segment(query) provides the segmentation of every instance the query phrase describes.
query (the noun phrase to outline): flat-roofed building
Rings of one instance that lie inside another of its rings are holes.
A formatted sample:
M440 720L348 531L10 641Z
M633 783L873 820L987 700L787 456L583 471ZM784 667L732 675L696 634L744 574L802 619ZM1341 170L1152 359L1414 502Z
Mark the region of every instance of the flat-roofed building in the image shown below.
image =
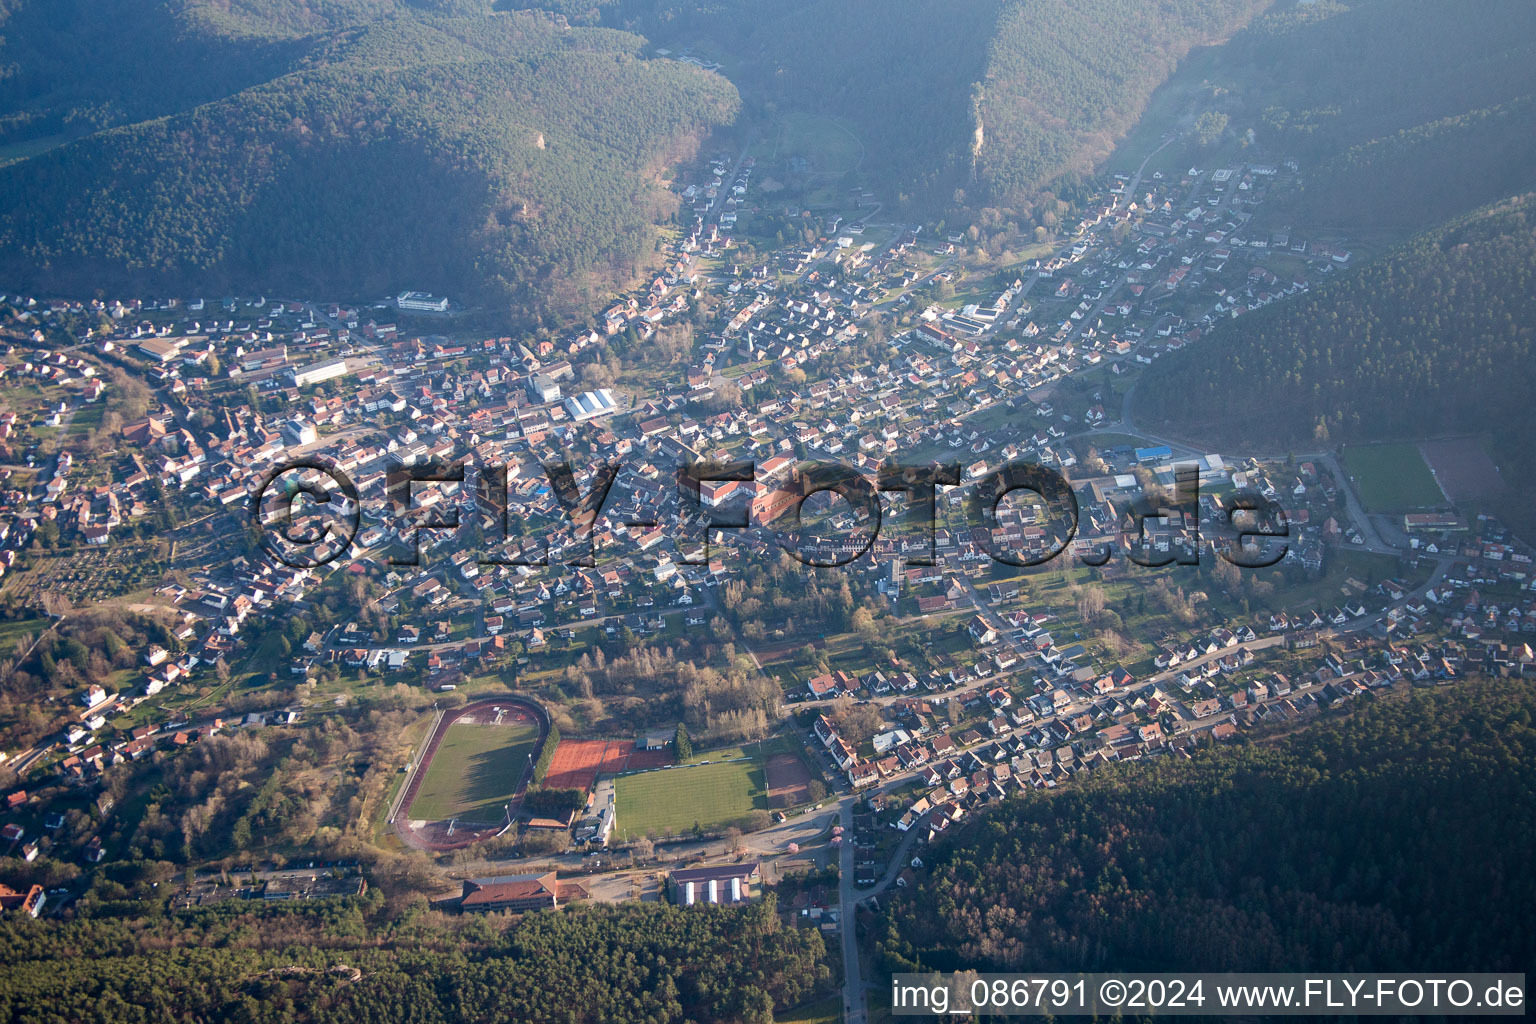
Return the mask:
M160 363L170 362L177 358L190 339L186 338L149 338L137 343L137 350L146 357Z
M258 350L247 353L241 358L240 365L241 370L248 372L286 365L287 359L287 346L280 344L273 347Z
M292 371L293 380L295 387L302 387L348 375L349 369L345 357L315 363Z
M442 313L448 311L449 303L447 297L438 297L427 293L414 291L407 291L399 294L396 299L397 307L402 311L433 312Z
M1406 514L1403 519L1405 532L1462 532L1468 529L1466 521L1458 515L1446 513L1419 513L1417 514Z
M539 373L530 376L527 389L531 399L536 402L543 403L551 403L561 400L561 388L554 378L546 374Z
M278 901L359 895L366 891L366 882L361 876L325 877L314 875L304 875L269 879L262 888L261 897L267 901Z

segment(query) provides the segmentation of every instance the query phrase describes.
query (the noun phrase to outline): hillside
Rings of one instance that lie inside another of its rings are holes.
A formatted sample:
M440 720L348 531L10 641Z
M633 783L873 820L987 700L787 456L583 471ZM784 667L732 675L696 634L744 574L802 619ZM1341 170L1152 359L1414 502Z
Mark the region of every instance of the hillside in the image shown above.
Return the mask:
M227 39L238 52L282 53L269 79L176 112L99 131L0 170L0 278L15 286L88 293L98 288L188 291L271 290L370 297L406 287L449 292L458 298L525 309L577 306L649 248L650 224L671 210L654 174L703 132L733 116L738 98L724 79L681 63L641 59L642 39L604 29L575 28L538 13L452 18L404 12L369 21L383 4L248 3L176 23L201 39ZM258 9L272 13L268 28L322 33L272 44L240 35L252 26L238 15ZM151 107L171 101L139 94L134 102ZM328 21L301 16L311 8L329 12Z
M1476 5L1473 17L1463 0L1322 0L1308 5L1280 4L1224 44L1195 53L1153 100L1160 117L1127 146L1115 163L1131 169L1171 120L1191 126L1202 118L1226 125L1217 141L1193 131L1164 155L1163 166L1171 169L1229 159L1298 160L1307 186L1291 212L1298 222L1354 235L1409 234L1535 185L1536 181L1536 7L1519 0L1487 0Z
M581 308L631 272L671 201L652 185L656 172L714 127L736 118L739 84L754 124L771 125L780 111L828 114L858 137L860 174L915 211L1003 209L1027 231L1049 216L1034 207L1037 191L1104 156L1188 47L1227 35L1259 10L1264 0L1177 0L1154 11L1136 0L1078 0L1050 5L1004 0L958 5L929 0L796 0L769 8L736 0L618 0L586 4L548 0L545 12L510 13L488 0L109 0L103 5L4 0L0 23L0 277L8 286L69 292L274 290L365 297L412 286L515 312ZM680 62L645 58L647 40L622 29L644 32L658 45L700 42L721 52L730 80Z
M494 309L580 309L631 273L672 201L653 184L657 172L717 126L738 120L772 136L783 114L821 114L850 134L859 177L906 215L982 223L1002 247L1055 230L1064 211L1045 193L1074 196L1078 175L1100 166L1129 131L1137 141L1119 154L1134 165L1170 124L1224 123L1223 144L1238 153L1249 128L1269 160L1282 153L1302 161L1307 186L1294 212L1298 223L1371 231L1421 228L1536 183L1536 10L1520 0L1488 0L1468 19L1459 0L1322 0L1309 6L1253 0L983 0L962 5L926 0L544 0L531 12L491 0L0 0L0 282L69 292L290 290L365 298L405 287L439 290ZM722 75L655 56L654 48L689 49L723 64ZM1157 116L1135 129L1151 103Z
M933 0L793 0L770 7L741 0L617 0L600 8L606 22L634 28L662 46L698 48L722 61L754 110L813 110L836 117L857 133L867 152L861 170L918 208L930 210L956 206L1028 209L1036 193L1067 172L1087 171L1137 119L1153 90L1192 46L1222 39L1262 9L1267 0L1175 0L1153 6L1132 0L988 0L960 5Z
M0 148L38 141L56 144L100 129L175 112L195 104L226 96L287 70L307 50L309 38L409 10L400 0L191 0L0 0Z
M1213 0L1158 4L1115 2L1042 3L1022 0L1004 5L991 44L978 109L983 134L975 171L991 203L1014 207L1046 183L1067 172L1089 172L1112 151L1114 142L1137 121L1153 92L1192 47L1223 39L1268 4L1263 0Z
M1135 389L1135 412L1147 425L1218 444L1246 444L1272 451L1319 444L1398 438L1421 438L1458 432L1490 433L1507 481L1529 480L1536 464L1527 440L1536 428L1529 381L1536 370L1536 196L1526 193L1418 237L1364 267L1331 280L1303 295L1220 325L1202 342L1156 361Z
M1332 0L1271 18L1237 41L1236 60L1264 71L1243 90L1247 104L1262 109L1259 129L1311 164L1308 188L1298 214L1308 221L1357 232L1399 228L1422 229L1536 183L1531 167L1536 149L1536 8L1519 0L1494 0L1479 4L1473 17L1459 0Z
M893 904L882 936L886 972L910 968L1002 970L1409 971L1433 962L1446 970L1520 970L1536 956L1536 931L1526 910L1536 896L1527 864L1528 837L1536 824L1536 700L1524 682L1469 683L1359 708L1347 718L1305 730L1277 744L1204 751L1189 762L1165 758L1102 769L1056 794L1019 799L970 827L935 854L923 880Z

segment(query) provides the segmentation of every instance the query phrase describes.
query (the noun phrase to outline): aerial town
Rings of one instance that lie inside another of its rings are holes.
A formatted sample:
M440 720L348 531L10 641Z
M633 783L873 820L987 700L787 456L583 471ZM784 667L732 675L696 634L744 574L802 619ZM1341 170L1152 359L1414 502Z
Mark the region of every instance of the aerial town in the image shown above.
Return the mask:
M903 0L0 0L0 1024L888 1024L911 1015L935 1020L1518 1016L1536 955L1536 443L1536 5L1527 0Z
M1285 730L1376 689L1440 685L1471 671L1520 676L1536 670L1533 554L1490 514L1462 517L1449 490L1388 510L1370 496L1348 449L1225 455L1138 429L1129 402L1143 368L1229 319L1304 292L1353 263L1348 245L1269 221L1266 200L1299 182L1294 161L1113 175L1061 241L1007 267L977 257L971 237L882 218L879 198L856 185L814 210L776 202L750 156L720 155L675 186L680 211L646 280L573 330L487 338L453 299L414 291L356 305L318 297L2 297L0 591L8 674L22 671L41 642L53 672L4 708L2 854L73 863L54 886L0 892L5 911L47 916L81 897L101 861L187 856L186 878L162 878L181 907L362 893L375 850L414 851L435 867L420 883L443 908L519 912L582 900L742 903L777 885L786 918L849 942L848 916L910 882L944 831L1020 791L1052 789L1116 760L1189 757L1200 746ZM874 509L805 494L800 464L840 464L873 481L889 466L954 466L930 523L902 529L916 492L879 489ZM299 808L274 791L216 836L221 804L195 772L286 752ZM1039 502L1003 501L983 525L967 506L980 481L1022 459L1059 473L1076 499L1070 532ZM274 546L265 495L287 478L287 516L319 526L318 541ZM815 536L791 558L766 524L802 504ZM462 784L475 750L505 752L507 779ZM745 464L751 471L679 487L678 466ZM147 787L186 784L193 812L169 818ZM1229 557L1243 534L1268 544L1259 568ZM639 372L614 373L615 353L651 353ZM390 474L412 472L402 507Z

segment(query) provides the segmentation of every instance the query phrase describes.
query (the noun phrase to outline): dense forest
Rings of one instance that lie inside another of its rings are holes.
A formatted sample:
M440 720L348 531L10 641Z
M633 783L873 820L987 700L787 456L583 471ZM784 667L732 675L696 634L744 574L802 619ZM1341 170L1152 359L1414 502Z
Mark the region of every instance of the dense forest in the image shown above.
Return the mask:
M489 0L255 0L0 0L0 164L27 153L29 143L66 141L99 129L179 112L199 103L228 96L285 72L340 31L379 22L414 20L419 14L465 17L490 13Z
M394 907L372 890L360 897L273 906L236 900L198 911L167 913L150 903L95 901L68 921L35 921L20 914L0 917L0 1019L63 1024L220 1021L331 1022L391 1021L406 1024L475 1020L566 1022L626 1021L641 1024L693 1021L771 1024L775 1012L821 995L830 981L825 944L817 931L782 927L772 898L737 909L630 903L508 917L445 917L418 898Z
M1528 440L1536 430L1530 383L1536 368L1536 197L1527 193L1420 236L1366 266L1332 280L1302 296L1223 324L1201 343L1157 361L1135 390L1136 411L1176 433L1223 442L1246 442L1281 449L1292 446L1467 432L1491 432L1506 481L1528 480L1536 465Z
M922 882L893 904L881 942L886 969L1103 970L1297 971L1524 970L1536 959L1536 928L1528 911L1536 896L1529 865L1529 840L1536 828L1536 698L1523 680L1465 684L1378 702L1275 743L1202 751L1190 763L1167 758L1107 768L1056 794L1025 797L986 817L937 852Z
M990 44L986 76L977 101L979 126L976 172L992 204L1013 207L1064 172L1088 172L1112 151L1115 140L1137 121L1154 89L1193 46L1219 41L1265 6L1264 0L1207 0L1179 3L1109 2L1051 3L1019 0L1005 5Z
M546 13L509 13L453 19L381 3L307 4L202 5L200 19L176 21L174 39L155 52L174 61L180 51L267 53L266 80L220 97L210 81L202 104L176 110L176 98L128 90L124 104L167 115L105 129L0 169L0 272L14 285L94 290L129 286L202 290L277 289L368 297L410 286L525 309L573 307L636 268L671 200L655 185L655 174L709 128L732 117L738 101L726 80L678 62L641 59L642 39L607 29L574 29ZM89 116L79 95L59 93L55 107L33 113L73 121ZM296 40L237 34L260 19L268 32L335 29ZM47 75L52 48L40 46L16 76ZM389 5L401 12L358 26L347 22ZM24 5L7 27L34 10Z

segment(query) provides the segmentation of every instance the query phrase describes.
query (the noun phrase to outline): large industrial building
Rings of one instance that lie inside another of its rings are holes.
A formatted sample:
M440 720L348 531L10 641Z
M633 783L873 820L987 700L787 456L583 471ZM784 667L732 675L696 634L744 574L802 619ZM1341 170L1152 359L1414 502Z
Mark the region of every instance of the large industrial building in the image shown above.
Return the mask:
M564 406L572 419L579 422L605 415L612 415L617 409L611 392L607 389L601 389L594 391L588 391L565 400Z

